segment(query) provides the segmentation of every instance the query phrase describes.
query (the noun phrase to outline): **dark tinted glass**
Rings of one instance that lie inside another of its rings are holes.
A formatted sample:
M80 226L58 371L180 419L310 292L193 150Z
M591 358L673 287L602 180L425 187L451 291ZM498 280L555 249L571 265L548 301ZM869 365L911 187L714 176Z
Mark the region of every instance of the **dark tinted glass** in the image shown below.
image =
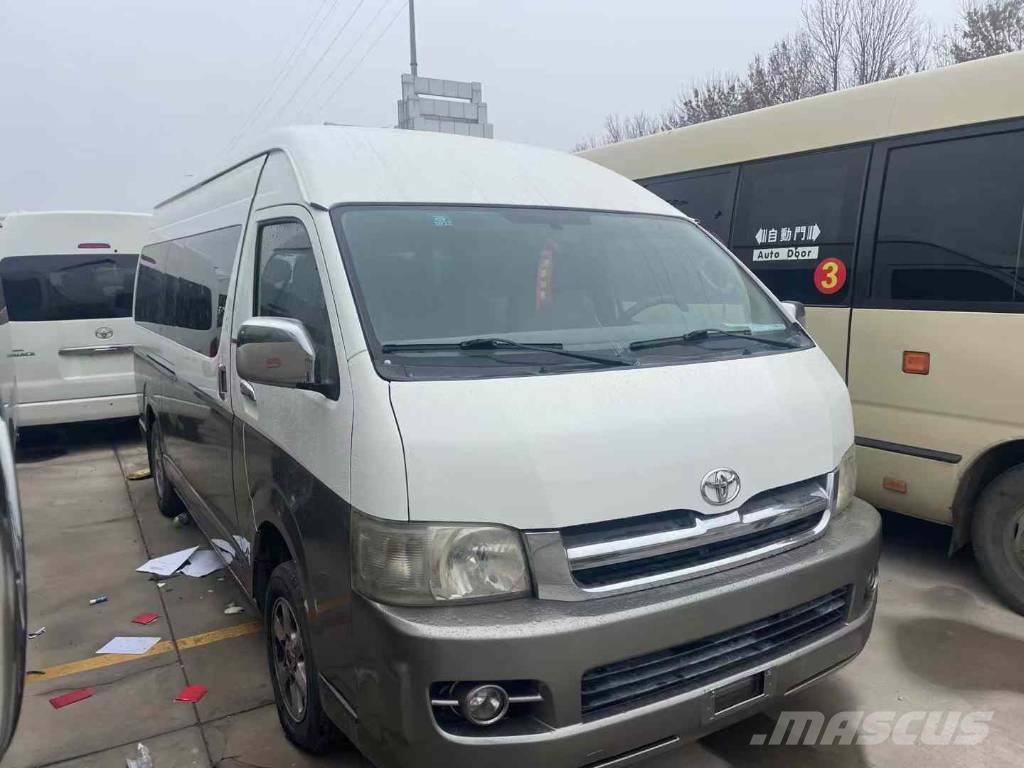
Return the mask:
M644 183L648 189L694 219L724 242L728 243L736 183L736 169L731 168L722 170Z
M7 323L9 318L7 309L5 296L2 285L2 280L0 280L0 325Z
M296 221L282 221L263 225L260 230L255 303L255 315L290 318L301 321L312 339L317 355L317 380L322 383L332 383L338 380L336 357L322 284L311 244L304 225Z
M126 254L74 254L9 257L0 262L0 273L5 293L9 297L8 310L10 320L24 322L129 317L131 313L137 256Z
M874 298L896 302L966 304L1024 302L1024 273L1020 272L1021 235L1024 224L1024 133L1018 132L958 139L893 149L889 153L876 242L871 291Z
M146 246L142 251L137 289L138 295L135 305L135 319L142 325L210 357L217 355L228 286L241 232L240 225Z
M852 274L854 247L858 226L869 148L862 146L813 153L752 163L742 167L731 245L733 250L779 298L821 305L849 304L851 286L849 279L836 293L826 294L817 289L815 279L815 269L824 259L838 259L845 263L847 275Z

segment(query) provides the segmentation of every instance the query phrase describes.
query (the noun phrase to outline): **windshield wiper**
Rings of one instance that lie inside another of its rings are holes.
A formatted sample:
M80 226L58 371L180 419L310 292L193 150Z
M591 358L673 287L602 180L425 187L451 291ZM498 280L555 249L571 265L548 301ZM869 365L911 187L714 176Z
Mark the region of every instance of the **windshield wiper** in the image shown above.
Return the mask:
M469 338L460 342L389 343L382 346L381 351L385 353L394 352L409 352L449 350L485 350L516 349L551 353L607 366L633 366L635 361L564 350L562 343L545 343L529 344L498 337Z
M801 346L792 342L766 338L759 335L754 335L750 329L731 331L714 328L693 330L681 335L664 337L635 341L629 344L629 350L638 350L689 343L712 337L729 337L756 341L770 346L793 349L799 348Z

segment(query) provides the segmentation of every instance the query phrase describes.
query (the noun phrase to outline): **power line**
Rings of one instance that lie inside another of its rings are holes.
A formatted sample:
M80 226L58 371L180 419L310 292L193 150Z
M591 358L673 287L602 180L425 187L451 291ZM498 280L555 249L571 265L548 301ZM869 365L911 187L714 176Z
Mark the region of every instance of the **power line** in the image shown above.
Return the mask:
M324 22L335 11L338 0L321 0L320 4L303 32L292 49L284 65L278 72L269 91L253 110L243 123L242 129L234 136L229 145L227 151L233 149L256 120L261 112L272 99L286 79L300 49L310 39L310 33L314 28L324 8L331 2L331 8L323 20Z
M379 42L395 23L408 4L407 0L401 6L395 14L352 69L339 81L326 100L321 103L321 109L331 102L343 86L359 68Z
M271 119L272 125L280 117L291 104L309 79L315 72L324 59L333 48L339 39L341 35L349 25L361 7L365 2L365 0L360 0L344 23L334 36L306 75L293 91L289 98L275 113Z
M321 91L338 72L342 64L357 47L373 26L382 13L387 8L389 1L381 3L376 12L362 31L353 41L342 57L337 61L332 69L322 81L318 87L309 93L309 97L305 99L300 108L295 112L296 116L300 117L304 114L306 109L313 100L316 93Z

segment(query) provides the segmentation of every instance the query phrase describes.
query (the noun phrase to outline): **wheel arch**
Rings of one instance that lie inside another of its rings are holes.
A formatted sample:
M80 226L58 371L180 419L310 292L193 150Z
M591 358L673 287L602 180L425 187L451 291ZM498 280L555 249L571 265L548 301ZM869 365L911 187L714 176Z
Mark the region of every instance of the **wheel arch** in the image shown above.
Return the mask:
M972 521L975 506L980 495L990 482L1008 469L1024 463L1024 439L1016 439L992 446L978 456L963 474L958 484L952 507L953 533L950 544L950 555L970 542Z

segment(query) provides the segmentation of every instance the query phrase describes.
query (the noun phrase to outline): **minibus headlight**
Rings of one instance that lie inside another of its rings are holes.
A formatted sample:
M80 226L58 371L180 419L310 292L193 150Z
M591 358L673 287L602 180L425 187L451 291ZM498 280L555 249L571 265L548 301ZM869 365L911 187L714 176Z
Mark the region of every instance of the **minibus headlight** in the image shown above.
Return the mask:
M857 482L856 447L852 445L842 458L838 468L836 507L836 513L843 512L851 503L855 495Z
M530 585L521 538L513 529L492 525L461 525L388 521L352 513L353 587L371 599L393 604L416 605L516 596L528 593Z

